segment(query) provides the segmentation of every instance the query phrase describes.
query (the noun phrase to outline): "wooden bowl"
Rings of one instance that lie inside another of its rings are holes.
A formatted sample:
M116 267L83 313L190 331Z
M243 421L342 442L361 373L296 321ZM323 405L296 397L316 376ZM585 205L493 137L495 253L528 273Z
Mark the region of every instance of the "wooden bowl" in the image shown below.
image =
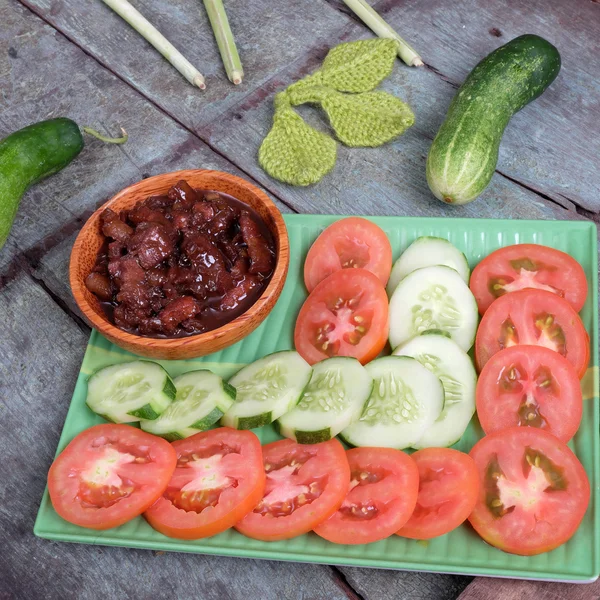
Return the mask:
M181 359L201 356L216 352L235 343L250 334L267 316L279 297L285 282L289 261L289 242L286 227L280 212L264 192L245 180L227 173L209 170L183 170L148 178L124 189L95 211L82 228L75 242L71 255L69 273L72 292L76 302L90 324L112 342L137 355L158 359ZM250 206L259 214L273 235L277 251L275 268L271 279L262 294L248 310L230 322L214 330L186 337L169 339L144 337L123 331L108 320L97 297L90 292L85 285L86 276L91 272L104 239L101 229L100 217L103 210L109 207L116 211L133 208L136 203L151 196L166 194L169 188L182 179L186 181L194 188L218 191L228 194Z

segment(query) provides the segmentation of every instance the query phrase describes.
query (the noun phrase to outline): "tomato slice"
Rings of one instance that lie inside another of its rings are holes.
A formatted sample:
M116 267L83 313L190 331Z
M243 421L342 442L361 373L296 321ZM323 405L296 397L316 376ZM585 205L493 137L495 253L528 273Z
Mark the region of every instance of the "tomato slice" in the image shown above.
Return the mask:
M427 448L410 455L418 467L419 479L419 486L417 502L413 514L405 525L396 533L400 536L415 539L429 539L446 534L464 522L471 512L479 496L480 480L476 465L472 458L468 455L450 448Z
M349 490L340 508L329 518L314 529L315 533L331 542L341 544L361 544L373 542L386 538L395 532L410 518L416 503L419 484L419 476L416 464L407 454L395 449L365 447L352 449L346 452L351 474Z
M258 503L262 497L265 483L260 442L256 435L250 431L239 431L224 427L199 433L185 439L172 442L177 455L177 467L162 496L143 514L153 528L170 537L185 539L197 539L215 535L231 527Z
M581 386L576 372L571 363L557 352L540 346L516 345L498 352L487 362L480 375L476 390L477 413L482 427L487 434L517 425L540 428L553 434L564 442L568 442L578 429L581 420L583 407Z
M102 424L90 428L77 435L53 462L48 475L49 494L55 511L65 520L78 526L100 530L116 527L125 523L144 512L163 492L175 468L176 454L170 444L164 440L128 425Z
M564 298L578 313L582 308L587 297L588 287L584 270L576 260L564 252L545 246L534 244L519 244L497 249L477 265L471 274L470 287L475 297L482 316L495 299L507 293L529 288L545 290Z
M264 496L254 509L235 525L236 529L248 537L266 541L274 541L292 538L308 532L327 519L339 508L347 492L350 479L350 470L344 449L340 442L335 438L326 442L310 445L302 445L288 439L274 442L263 446L264 470L266 474L266 484Z
M472 448L470 455L475 461L483 484L475 507L469 518L471 525L486 542L507 552L523 555L533 555L552 550L569 540L576 531L586 512L590 497L590 485L583 466L567 445L548 432L535 428L513 427L484 437Z
M392 252L390 243L384 231L369 220L358 217L349 217L335 222L324 230L308 251L304 266L304 280L309 293L323 280L333 273L342 269L355 268L362 268L374 273L385 287L390 275L392 264Z
M300 310L295 327L294 340L296 349L308 363L312 364L333 356L345 356L356 357L363 365L376 357L386 344L389 327L387 295L383 286L376 276L364 269L345 269L336 272L320 283L311 293Z
M476 359L479 370L483 369L488 360L496 353L505 348L520 344L542 346L558 352L571 362L580 378L584 376L589 360L589 337L579 316L567 301L548 291L530 289L511 293L497 299L484 314L477 332L475 347Z

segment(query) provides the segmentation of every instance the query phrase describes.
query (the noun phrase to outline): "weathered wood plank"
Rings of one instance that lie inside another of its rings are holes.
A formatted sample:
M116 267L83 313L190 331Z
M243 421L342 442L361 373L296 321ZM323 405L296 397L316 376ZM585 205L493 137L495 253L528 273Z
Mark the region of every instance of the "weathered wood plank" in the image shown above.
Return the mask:
M0 137L37 120L59 116L69 116L82 125L87 124L108 132L118 133L118 124L126 127L130 136L128 143L121 147L104 144L86 135L84 150L76 160L61 172L33 187L23 199L11 234L0 255L0 269L5 270L20 252L30 250L36 256L80 228L86 218L94 209L117 191L145 176L183 168L213 168L241 174L231 163L208 148L203 142L175 123L165 114L18 3L0 3L0 15L3 25L0 31Z
M439 127L454 92L450 84L442 84L446 78L459 83L478 60L498 45L498 39L487 31L499 23L505 40L522 33L524 25L556 42L562 51L565 64L561 78L542 98L515 117L504 140L499 170L548 196L567 208L573 208L572 201L596 213L600 207L593 178L593 158L600 148L600 136L588 134L600 130L593 115L599 101L593 93L599 88L593 77L597 62L592 59L600 21L592 18L598 9L586 0L577 0L575 11L557 0L553 0L551 17L543 17L547 10L541 0L537 0L532 10L526 2L512 2L509 10L477 0L463 0L450 11L439 2L385 0L377 5L395 27L410 34L410 38L434 67L441 70L451 67L444 78L432 74L427 78L401 65L386 87L411 101L418 118L416 128L430 140ZM230 96L220 106L231 108L216 122L238 136L240 111L248 102L259 103L286 78L286 71L277 72L295 57L300 65L311 61L309 57L323 48L366 33L362 25L349 26L347 21L339 21L337 30L329 12L334 6L324 2L317 7L327 25L327 29L313 28L314 13L301 9L288 15L290 30L302 29L305 22L310 28L308 55L301 56L301 49L282 63L277 61L282 45L281 32L287 29L279 23L269 29L277 43L269 49L261 46L269 58L270 74L274 77L256 90L229 101ZM99 45L68 11L52 9L59 0L24 0L43 12L44 16L96 55ZM203 138L210 139L204 125L215 118L211 105L202 112L202 117L190 113L188 102L184 97L173 99L162 79L163 89L157 96L170 98L168 108L162 99L157 102L189 127L200 131ZM352 165L359 178L378 177L396 169L396 158L391 152L384 161L378 156L365 165L358 158ZM255 164L257 140L250 144L233 147L235 159ZM124 72L118 60L115 69L154 100L156 90L140 86L140 74ZM181 12L188 12L188 0L179 0L168 19L178 26ZM264 16L263 4L255 3L249 13ZM516 194L517 202L535 201L535 196ZM125 38L118 51L130 54L129 39ZM109 60L112 43L109 39L103 60ZM335 181L346 181L343 173L330 176ZM151 11L158 0L153 0L144 5ZM479 203L467 213L479 214ZM492 197L497 191L491 188L484 197ZM373 164L379 165L380 173L374 172ZM252 123L255 128L258 124L253 114ZM165 19L164 11L156 16ZM433 200L425 188L428 200ZM527 210L523 216L533 216ZM323 190L329 196L332 190Z
M450 207L438 201L430 192L425 177L425 161L433 133L432 121L438 119L453 96L454 88L427 69L411 69L398 65L383 87L409 102L415 111L417 124L393 143L374 149L351 149L340 145L336 169L317 184L306 188L287 186L268 177L257 164L256 154L260 143L270 129L272 118L272 98L275 93L317 67L322 57L310 56L274 78L259 92L253 93L234 109L238 119L234 128L226 118L204 127L201 134L213 147L237 163L247 172L297 210L304 212L397 215L553 219L579 219L575 211L568 211L497 174L480 199L463 207ZM319 112L311 107L301 111L310 123L328 132Z
M469 583L473 579L469 577L427 573L407 572L339 567L346 577L349 584L366 600L379 600L387 598L414 600L454 600Z
M432 66L448 80L459 86L476 63L500 45L524 33L539 34L557 46L562 56L562 70L557 80L542 96L515 116L507 128L501 147L498 169L559 202L568 206L570 200L595 213L600 212L600 197L598 193L597 158L600 154L600 62L600 4L586 0L573 0L569 3L558 0L514 0L500 3L483 0L461 0L452 3L452 9L442 0L410 0L403 2L382 0L375 5L390 24L408 36L427 64ZM436 101L430 117L420 121L419 127L432 137L444 118L448 103Z
M261 1L229 0L226 6L228 16L245 71L245 77L242 85L234 86L227 80L207 16L201 0L174 0L167 3L157 0L132 1L144 14L206 77L206 91L201 91L192 87L148 44L138 34L100 2L82 3L78 0L21 0L59 29L152 100L192 128L196 128L216 118L226 109L243 99L248 93L257 89L275 73L315 45L328 43L331 33L352 20L327 4L310 0L265 0Z
M35 537L32 530L39 503L44 489L47 470L53 458L88 336L27 276L20 276L0 292L0 328L3 333L0 366L0 526L4 546L0 555L0 597L14 599L44 598L50 600L76 597L82 600L102 598L204 599L213 600L245 597L278 600L282 598L346 600L347 596L335 581L332 571L328 567L170 553L162 554L146 551L49 542Z
M530 599L541 600L597 600L600 596L600 582L597 581L588 585L577 585L562 583L556 583L483 578L476 578L464 591L457 600L526 600Z

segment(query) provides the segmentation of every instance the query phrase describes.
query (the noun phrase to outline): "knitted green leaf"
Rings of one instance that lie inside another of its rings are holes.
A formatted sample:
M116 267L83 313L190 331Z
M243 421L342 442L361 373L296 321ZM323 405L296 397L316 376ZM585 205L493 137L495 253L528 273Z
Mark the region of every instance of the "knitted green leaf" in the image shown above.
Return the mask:
M347 146L365 146L372 147L381 145L400 135L414 123L414 115L409 106L394 96L383 91L376 91L353 95L334 93L324 95L321 101L321 105L328 115L332 126L339 140Z
M321 73L321 83L339 91L350 92L365 92L373 89L391 73L396 56L397 48L396 42L390 39L383 39L375 38L341 44L329 51L324 61Z
M310 127L289 107L284 107L276 110L272 129L262 143L259 152L259 163L268 174L281 181L294 185L304 186L315 183L333 168L336 160L337 144L332 138Z

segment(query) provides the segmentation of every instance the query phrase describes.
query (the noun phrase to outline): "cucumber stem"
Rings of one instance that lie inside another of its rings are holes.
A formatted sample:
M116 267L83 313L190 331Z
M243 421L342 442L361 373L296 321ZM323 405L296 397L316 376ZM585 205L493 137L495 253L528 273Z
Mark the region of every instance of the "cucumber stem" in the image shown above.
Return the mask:
M409 66L413 66L418 67L424 64L418 53L387 23L384 20L365 0L342 0L378 37L392 39L398 43L398 56Z
M120 16L139 33L175 67L191 84L196 86L201 89L205 89L205 81L203 76L159 31L138 11L126 0L104 0L102 1Z
M101 134L97 131L89 127L85 126L82 128L84 132L106 143L117 144L124 144L128 139L128 135L126 131L123 127L120 127L123 136L116 138L108 137Z
M207 12L228 78L233 84L237 85L241 83L244 75L240 58L237 49L232 31L230 27L222 0L204 0L204 5Z

